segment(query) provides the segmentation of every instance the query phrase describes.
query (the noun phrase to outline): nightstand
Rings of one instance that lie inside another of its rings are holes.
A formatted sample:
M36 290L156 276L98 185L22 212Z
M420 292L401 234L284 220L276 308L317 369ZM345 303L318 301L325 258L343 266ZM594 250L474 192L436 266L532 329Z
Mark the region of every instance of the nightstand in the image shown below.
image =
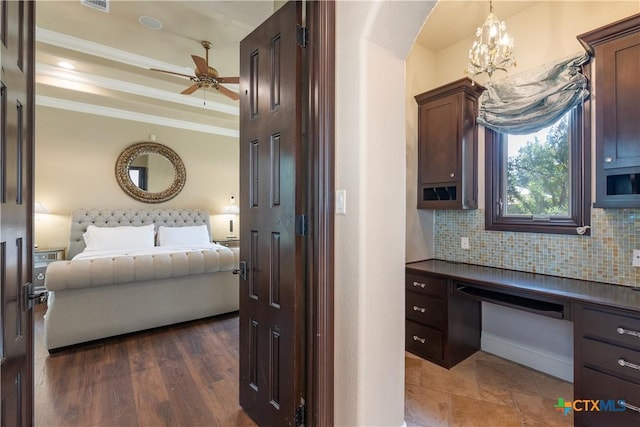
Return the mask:
M240 240L238 239L229 239L227 240L219 240L214 242L227 247L239 247L240 243Z
M65 248L59 247L61 248L36 248L34 251L33 276L34 292L40 292L45 291L44 285L46 269L49 264L55 261L63 260L65 256Z

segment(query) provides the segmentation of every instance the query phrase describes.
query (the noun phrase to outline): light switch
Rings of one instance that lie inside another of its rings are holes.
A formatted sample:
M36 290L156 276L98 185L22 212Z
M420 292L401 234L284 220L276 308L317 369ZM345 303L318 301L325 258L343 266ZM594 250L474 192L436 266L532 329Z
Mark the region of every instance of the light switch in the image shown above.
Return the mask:
M338 215L345 215L346 213L346 190L337 190L336 192L335 205L335 213Z

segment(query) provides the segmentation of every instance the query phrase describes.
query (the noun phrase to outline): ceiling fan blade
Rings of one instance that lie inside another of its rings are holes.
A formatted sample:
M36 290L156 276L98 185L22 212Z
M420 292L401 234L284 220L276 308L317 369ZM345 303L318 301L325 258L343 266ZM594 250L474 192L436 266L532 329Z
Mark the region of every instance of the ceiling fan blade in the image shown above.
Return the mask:
M161 72L174 75L190 78L193 78L193 76L175 72L158 69L152 68L149 70Z
M219 84L216 87L220 92L233 100L237 100L239 99L239 95L238 94Z
M196 65L197 69L200 74L208 75L209 69L208 65L206 61L206 60L201 57L195 55L191 55L191 56L193 60Z
M221 83L225 83L238 84L239 82L239 77L218 77L216 80Z
M194 84L181 92L181 94L189 95L196 91L200 86L199 84Z

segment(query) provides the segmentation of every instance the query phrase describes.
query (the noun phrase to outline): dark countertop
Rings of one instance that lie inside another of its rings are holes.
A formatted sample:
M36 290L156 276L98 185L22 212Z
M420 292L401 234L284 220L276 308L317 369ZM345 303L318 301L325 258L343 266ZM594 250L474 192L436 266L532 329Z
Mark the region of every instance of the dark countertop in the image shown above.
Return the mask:
M635 287L616 285L519 271L432 259L406 263L406 271L416 273L424 272L444 277L449 277L472 284L483 285L498 289L502 288L514 291L525 291L530 294L564 299L577 302L594 304L640 312L640 285Z

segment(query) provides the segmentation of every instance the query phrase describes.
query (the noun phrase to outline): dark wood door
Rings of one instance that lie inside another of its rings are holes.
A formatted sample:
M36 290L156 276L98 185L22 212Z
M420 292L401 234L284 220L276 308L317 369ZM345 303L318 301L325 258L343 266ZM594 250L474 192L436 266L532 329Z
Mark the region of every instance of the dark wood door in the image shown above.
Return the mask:
M2 70L0 77L0 167L0 286L2 337L0 343L1 362L1 382L0 386L1 408L1 426L33 426L33 311L24 307L24 287L31 279L33 243L31 218L32 207L33 112L33 60L34 2L5 0L0 3L0 41Z
M297 230L298 222L302 223L305 210L306 169L302 136L303 128L302 49L297 42L297 27L301 22L302 2L288 2L240 43L240 165L241 261L246 262L247 277L240 281L240 405L261 426L296 425L296 410L304 403L305 343L304 303L305 299L305 239L303 230Z

